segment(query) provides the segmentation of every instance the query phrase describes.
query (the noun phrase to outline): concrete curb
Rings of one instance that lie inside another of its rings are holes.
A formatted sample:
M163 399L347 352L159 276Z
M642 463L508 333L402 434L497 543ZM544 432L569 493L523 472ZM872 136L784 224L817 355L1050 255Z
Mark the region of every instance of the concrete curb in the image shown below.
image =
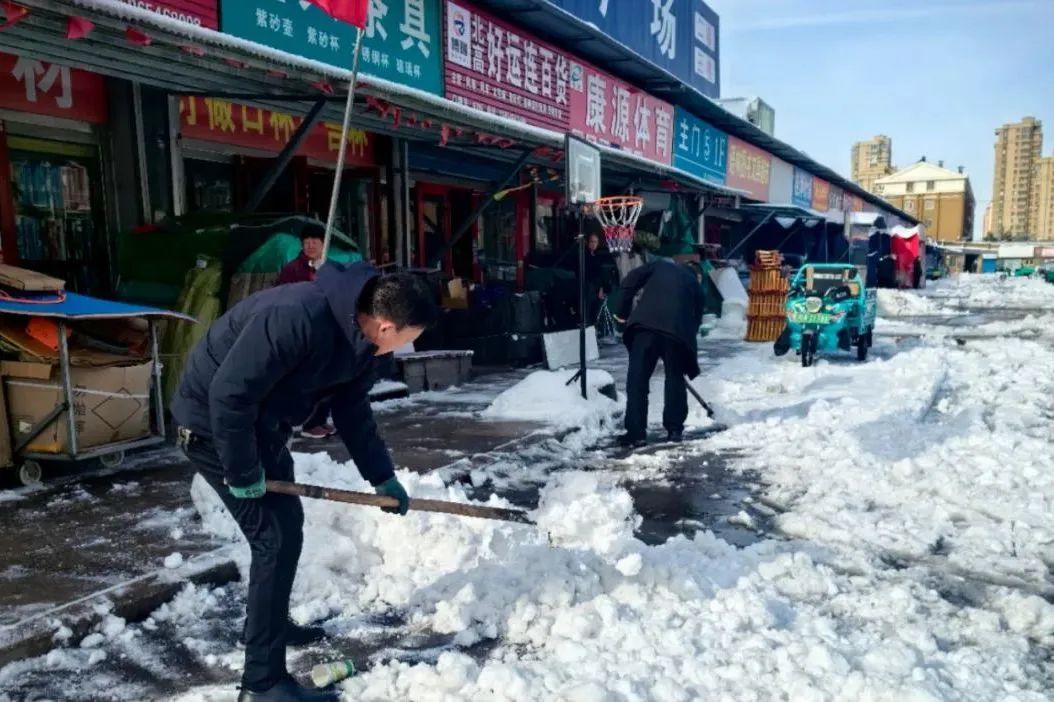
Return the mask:
M63 625L73 631L67 642L78 642L93 631L107 613L132 622L142 621L164 603L170 600L188 583L217 587L239 579L239 572L235 563L230 557L230 547L221 547L215 551L193 558L177 570L160 569L31 616L19 622L0 628L0 667L19 660L43 655L63 644L54 637L58 628Z

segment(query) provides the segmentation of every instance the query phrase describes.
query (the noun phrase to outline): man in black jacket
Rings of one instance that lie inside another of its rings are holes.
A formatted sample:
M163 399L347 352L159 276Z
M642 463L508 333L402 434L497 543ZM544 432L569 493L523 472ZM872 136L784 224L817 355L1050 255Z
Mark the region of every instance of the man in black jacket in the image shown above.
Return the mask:
M249 541L251 556L245 636L245 664L239 702L285 702L291 700L329 700L332 693L302 689L286 671L285 649L288 642L305 636L288 622L289 599L302 544L303 511L298 497L265 492L265 479L294 480L293 461L287 446L293 427L303 422L321 400L331 402L333 420L360 473L382 494L399 500L398 512L405 515L410 500L394 474L394 467L386 445L378 433L368 399L376 358L412 341L437 318L438 309L428 287L408 273L383 277L367 263L344 265L330 263L320 267L316 280L265 290L247 298L216 320L191 353L171 410L178 425L179 442L197 470L213 486Z
M625 418L626 434L619 439L621 444L633 447L646 443L648 395L650 379L659 359L663 359L665 375L665 397L663 424L671 441L681 441L688 412L685 375L693 379L699 375L697 338L704 307L700 275L684 265L667 260L658 260L635 269L626 276L621 285L621 298L616 320L627 325L622 336L629 350L629 367L627 377L627 404ZM635 308L632 303L639 292L641 296Z

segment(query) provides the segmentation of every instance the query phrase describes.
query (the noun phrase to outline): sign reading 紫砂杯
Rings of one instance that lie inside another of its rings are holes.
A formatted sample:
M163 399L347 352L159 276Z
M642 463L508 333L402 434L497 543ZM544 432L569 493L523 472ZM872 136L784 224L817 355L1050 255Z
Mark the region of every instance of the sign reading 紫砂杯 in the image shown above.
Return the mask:
M728 135L679 107L675 111L673 166L705 180L719 184L725 184L728 161Z
M548 0L549 3L594 26L610 38L709 97L720 97L719 62L719 22L717 14L702 0Z
M442 41L440 0L369 0L369 11L360 62L360 72L438 95L442 93ZM351 68L356 29L351 25L334 19L307 0L221 0L221 29L225 33L306 58L347 69Z

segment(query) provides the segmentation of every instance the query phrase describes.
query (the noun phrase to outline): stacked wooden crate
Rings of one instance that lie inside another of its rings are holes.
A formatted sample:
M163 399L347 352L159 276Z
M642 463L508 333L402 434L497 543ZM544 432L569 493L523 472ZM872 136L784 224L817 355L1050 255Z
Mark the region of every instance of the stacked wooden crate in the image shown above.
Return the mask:
M757 342L776 341L786 325L785 308L788 281L783 272L783 257L778 251L757 251L755 263L750 269L750 280L748 292L749 304L747 312L748 324L746 340Z

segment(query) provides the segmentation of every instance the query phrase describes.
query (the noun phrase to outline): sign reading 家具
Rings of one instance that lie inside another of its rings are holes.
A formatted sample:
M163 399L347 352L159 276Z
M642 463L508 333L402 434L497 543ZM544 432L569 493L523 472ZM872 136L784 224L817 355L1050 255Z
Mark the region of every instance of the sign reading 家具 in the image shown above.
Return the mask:
M675 117L673 166L708 181L724 185L726 179L728 142L729 136L680 108L675 108Z
M614 147L667 165L671 164L674 112L673 107L620 81L588 64L572 62L570 72L570 132L589 141Z
M728 162L726 182L729 186L746 191L751 197L760 201L766 201L769 189L771 161L771 156L763 150L734 137L728 137Z
M277 152L283 148L301 123L302 118L291 114L263 109L212 97L180 97L179 102L181 138L240 146L266 151ZM335 163L340 143L341 124L320 121L308 134L297 153L328 163ZM375 140L372 134L352 128L348 134L346 159L349 166L375 165Z
M811 174L799 168L794 168L792 199L792 203L798 206L806 208L812 208L813 202L813 178Z
M597 28L604 34L708 97L720 97L719 64L719 22L717 14L702 0L547 0L553 5Z
M364 73L438 95L442 91L440 0L369 0L369 12L359 69ZM334 19L306 0L262 0L250 3L239 0L221 0L221 28L223 32L293 54L346 69L351 69L356 30L353 26Z
M566 133L569 123L570 97L569 91L570 62L564 53L552 45L539 41L522 31L466 4L447 2L445 96L452 101L483 111Z

